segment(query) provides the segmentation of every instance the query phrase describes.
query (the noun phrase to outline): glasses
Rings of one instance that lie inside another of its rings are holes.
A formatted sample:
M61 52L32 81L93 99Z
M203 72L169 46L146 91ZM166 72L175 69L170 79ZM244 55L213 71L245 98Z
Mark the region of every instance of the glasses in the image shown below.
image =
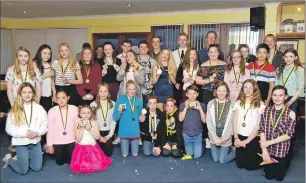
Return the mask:
M234 59L241 59L241 57L231 57Z

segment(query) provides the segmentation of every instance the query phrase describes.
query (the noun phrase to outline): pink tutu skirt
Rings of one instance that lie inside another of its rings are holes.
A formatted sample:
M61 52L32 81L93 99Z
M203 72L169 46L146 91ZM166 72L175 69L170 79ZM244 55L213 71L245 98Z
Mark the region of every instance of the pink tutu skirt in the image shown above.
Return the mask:
M111 164L112 163L112 159L106 156L102 150L100 148L97 143L93 146L94 145L84 145L76 144L76 145L73 152L71 161L70 166L71 170L76 173L88 173L102 171L106 170Z

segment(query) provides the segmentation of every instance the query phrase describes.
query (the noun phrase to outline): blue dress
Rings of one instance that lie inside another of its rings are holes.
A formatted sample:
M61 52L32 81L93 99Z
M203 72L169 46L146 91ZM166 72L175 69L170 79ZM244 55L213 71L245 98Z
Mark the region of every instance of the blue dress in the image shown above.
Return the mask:
M141 114L141 112L143 108L143 104L141 100L137 97L135 97L136 99L134 111L134 113L132 112L131 107L131 105L132 107L134 102L134 98L128 99L127 95L122 95L117 101L115 104L113 115L113 119L116 121L120 120L119 125L119 132L118 134L119 138L127 138L140 137L140 133L139 118ZM126 108L121 114L118 112L118 108L120 104L125 104ZM128 101L128 100L130 100L130 105Z
M158 97L158 103L162 103L168 98L172 98L174 96L173 91L173 85L170 84L169 79L168 67L161 67L162 73L159 78L156 84L155 83L154 91L154 95Z

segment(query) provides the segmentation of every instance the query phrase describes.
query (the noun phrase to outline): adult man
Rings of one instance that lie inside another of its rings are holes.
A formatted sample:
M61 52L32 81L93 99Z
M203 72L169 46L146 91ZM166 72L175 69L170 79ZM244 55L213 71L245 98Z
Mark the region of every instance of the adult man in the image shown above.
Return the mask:
M177 50L173 51L173 56L177 67L178 69L179 65L183 63L185 54L186 54L187 49L187 45L188 35L185 33L180 33L178 37L178 41L179 47Z
M154 36L152 39L152 45L153 49L150 54L150 56L156 60L157 62L159 55L159 54L161 51L161 49L162 41L160 36Z
M205 48L202 49L198 51L198 55L199 65L200 65L205 62L209 60L208 53L208 47L212 44L216 44L217 36L216 32L214 31L211 31L207 32L205 39ZM219 58L218 56L219 60L223 60L224 62L224 55L220 50Z

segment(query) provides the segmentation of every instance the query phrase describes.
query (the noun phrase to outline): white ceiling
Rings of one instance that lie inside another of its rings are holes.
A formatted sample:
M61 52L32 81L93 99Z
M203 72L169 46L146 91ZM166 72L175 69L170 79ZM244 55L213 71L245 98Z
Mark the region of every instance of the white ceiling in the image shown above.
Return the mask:
M139 0L112 0L86 1L88 0L80 1L67 0L65 1L54 0L52 1L1 1L1 17L10 18L40 18L51 17L49 18L62 17L87 16L109 15L120 14L152 13L165 12L203 10L221 9L238 8L247 8L260 6L264 6L264 3L269 3L278 2L281 0L208 0L196 0L198 1L190 0ZM283 0L283 2L296 2L302 0ZM131 7L126 6L130 3Z

